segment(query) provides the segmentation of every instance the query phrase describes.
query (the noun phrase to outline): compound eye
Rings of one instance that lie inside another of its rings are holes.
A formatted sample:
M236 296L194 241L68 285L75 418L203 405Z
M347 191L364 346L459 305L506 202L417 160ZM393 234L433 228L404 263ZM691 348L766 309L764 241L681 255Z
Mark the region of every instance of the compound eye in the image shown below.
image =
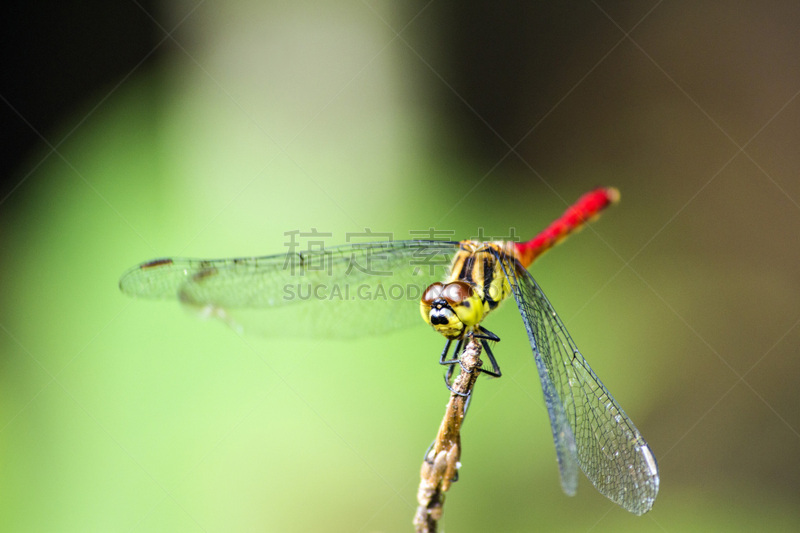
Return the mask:
M456 281L449 284L441 291L441 295L448 303L457 305L473 296L474 292L471 285L463 281Z
M427 288L422 297L421 301L427 305L430 306L434 300L440 297L443 288L445 287L444 284L440 282L437 282L432 284Z

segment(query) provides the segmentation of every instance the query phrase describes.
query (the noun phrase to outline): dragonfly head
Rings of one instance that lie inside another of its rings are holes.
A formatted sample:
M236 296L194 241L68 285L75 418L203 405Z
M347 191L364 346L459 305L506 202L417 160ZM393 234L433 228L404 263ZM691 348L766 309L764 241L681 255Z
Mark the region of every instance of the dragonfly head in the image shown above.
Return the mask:
M469 283L462 281L456 281L445 284L438 282L429 286L424 293L420 302L420 309L423 319L437 331L449 339L456 339L461 338L478 324L485 314L483 310L483 302L480 296Z

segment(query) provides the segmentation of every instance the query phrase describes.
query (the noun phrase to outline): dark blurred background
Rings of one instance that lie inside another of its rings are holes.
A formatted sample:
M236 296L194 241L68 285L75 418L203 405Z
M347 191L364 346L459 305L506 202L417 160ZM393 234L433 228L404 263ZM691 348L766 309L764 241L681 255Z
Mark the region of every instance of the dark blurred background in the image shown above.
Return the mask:
M91 96L98 95L123 81L139 66L147 68L169 48L157 46L164 37L148 14L155 12L156 2L61 2L46 6L13 0L1 24L3 44L0 52L2 76L2 155L0 173L3 177L3 199L18 183L11 175L20 173L22 164L48 148L49 133L77 109L89 105Z
M128 301L115 287L124 268L159 255L222 256L280 253L288 230L318 228L339 244L347 231L389 231L404 239L410 230L434 227L456 231L456 236L537 232L583 192L602 184L620 188L622 203L532 268L588 359L650 443L662 469L662 490L652 512L638 519L614 507L584 482L574 500L561 494L541 393L519 320L509 308L491 319L505 378L481 383L465 429L462 478L448 495L444 528L462 531L714 531L797 531L800 439L798 257L800 140L800 6L795 2L624 2L552 3L358 2L350 4L233 2L224 4L67 2L43 8L16 1L2 23L2 133L0 364L0 527L9 531L162 530L284 530L401 531L410 529L420 459L437 427L446 396L435 359L441 342L425 329L350 342L240 338L221 326L185 317L176 304Z

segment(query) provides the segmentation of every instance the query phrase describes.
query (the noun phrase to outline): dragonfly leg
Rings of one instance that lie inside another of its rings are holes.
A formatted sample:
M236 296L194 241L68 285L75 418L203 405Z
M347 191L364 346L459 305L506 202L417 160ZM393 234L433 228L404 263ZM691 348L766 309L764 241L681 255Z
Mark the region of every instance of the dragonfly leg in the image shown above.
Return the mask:
M449 350L452 340L448 339L440 357L439 363L443 365L447 365L448 369L445 376L445 382L446 386L450 392L462 396L468 396L468 395L454 390L452 387L451 382L454 371L454 365L457 364L461 365L463 371L463 366L458 356L462 349L464 341L460 339L456 345L453 359L447 359Z
M458 358L458 355L461 350L463 344L463 340L459 340L456 346L454 357L453 359L447 359L448 353L453 339L447 339L445 346L441 354L439 362L442 365L452 365L460 362Z
M468 394L465 402L464 409L463 418L465 419L468 409L471 403L472 396L471 392L470 394Z
M479 331L473 334L474 337L480 339L483 348L492 365L492 371L482 368L481 367L480 371L490 376L500 378L502 374L498 364L487 341L492 341L497 342L501 340L498 336L482 327L479 327Z
M485 352L489 359L492 365L492 370L481 368L480 371L490 376L498 378L502 376L502 373L496 360L486 340L481 339L481 343L483 347Z
M433 464L433 460L429 459L428 456L430 452L433 448L435 444L436 441L433 441L429 446L426 451L423 458L423 461L429 464Z
M472 336L475 338L484 339L496 342L500 342L500 338L497 335L479 325L477 331L472 333Z
M501 377L502 373L490 347L487 341L497 342L501 340L497 335L482 327L478 327L475 331L470 333L469 335L480 340L482 346L492 366L491 370L480 368L479 371L493 377ZM440 357L440 364L449 366L445 376L445 384L449 391L462 396L469 397L469 394L460 393L453 389L451 384L454 371L454 364L460 364L461 370L467 372L459 358L461 352L465 341L464 339L459 340L456 346L452 359L447 359L452 340L448 339Z

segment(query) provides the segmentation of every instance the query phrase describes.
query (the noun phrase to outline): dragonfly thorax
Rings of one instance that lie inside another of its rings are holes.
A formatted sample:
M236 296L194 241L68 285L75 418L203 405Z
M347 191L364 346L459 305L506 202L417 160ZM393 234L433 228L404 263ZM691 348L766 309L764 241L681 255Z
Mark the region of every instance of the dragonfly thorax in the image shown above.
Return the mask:
M510 294L511 289L503 268L502 262L512 256L513 249L502 243L470 241L461 241L459 251L452 260L448 277L444 283L434 283L427 288L420 302L420 309L424 320L445 337L449 339L460 339L477 328L482 320L504 299Z

